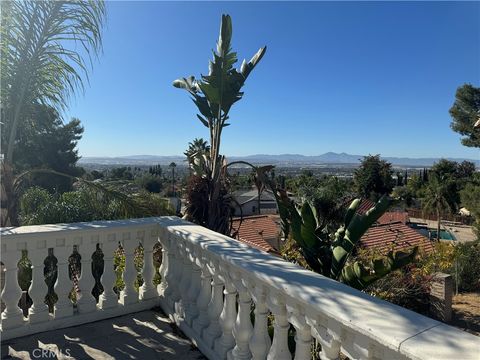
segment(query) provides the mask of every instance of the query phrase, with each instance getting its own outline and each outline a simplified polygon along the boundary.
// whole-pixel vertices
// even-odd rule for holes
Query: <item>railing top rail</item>
[[[80,232],[81,231],[97,231],[136,227],[155,226],[159,224],[160,217],[151,217],[149,218],[128,219],[122,220],[96,221],[90,222],[68,223],[35,225],[16,227],[8,227],[0,228],[0,236],[4,237],[13,236],[26,236],[45,235],[49,233],[56,233],[66,231]],[[167,217],[173,219],[178,219],[175,217]]]

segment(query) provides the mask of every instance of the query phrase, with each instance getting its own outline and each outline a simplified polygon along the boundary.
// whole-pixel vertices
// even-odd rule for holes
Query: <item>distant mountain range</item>
[[[295,166],[322,166],[330,164],[335,165],[353,166],[358,165],[363,157],[363,155],[355,155],[344,153],[327,152],[321,155],[313,156],[309,156],[297,154],[286,154],[274,155],[260,154],[245,156],[232,156],[228,157],[228,161],[235,161],[242,160],[257,164],[269,164],[288,167]],[[129,156],[115,157],[84,157],[80,159],[80,163],[88,164],[111,165],[147,165],[156,164],[167,165],[173,162],[180,164],[184,163],[186,157],[182,156],[133,155]],[[381,157],[396,166],[413,167],[427,167],[431,166],[441,158],[418,158],[396,157]],[[467,160],[475,163],[477,167],[480,167],[480,156],[479,159],[447,158],[449,160],[453,160],[459,162]]]

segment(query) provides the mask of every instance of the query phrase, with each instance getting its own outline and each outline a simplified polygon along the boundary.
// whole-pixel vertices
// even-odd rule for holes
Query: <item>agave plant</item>
[[[370,209],[363,216],[356,211],[362,200],[358,199],[353,200],[344,217],[344,224],[333,235],[328,233],[317,215],[315,207],[308,202],[303,203],[299,209],[288,196],[285,190],[277,188],[275,182],[267,175],[268,168],[258,168],[257,173],[261,179],[272,191],[276,199],[282,223],[284,233],[286,237],[291,236],[298,246],[308,266],[314,271],[358,289],[364,289],[369,285],[393,271],[399,269],[413,261],[419,248],[415,247],[406,252],[400,251],[391,251],[386,255],[375,258],[367,263],[356,260],[349,261],[359,244],[360,239],[365,233],[389,207],[389,198],[384,196]]]
[[[173,81],[173,86],[188,91],[198,109],[197,117],[205,127],[209,128],[210,136],[210,153],[207,162],[208,168],[204,175],[208,184],[208,218],[207,227],[211,229],[225,234],[229,232],[228,212],[225,213],[225,207],[229,200],[222,197],[226,184],[226,162],[224,156],[220,155],[221,136],[223,129],[229,125],[229,112],[234,103],[240,100],[243,95],[242,88],[248,76],[265,54],[266,47],[262,47],[248,62],[244,60],[239,69],[234,68],[237,58],[237,54],[231,50],[232,28],[232,22],[230,15],[222,15],[220,31],[217,47],[209,64],[209,75],[202,75],[199,80],[192,76]]]

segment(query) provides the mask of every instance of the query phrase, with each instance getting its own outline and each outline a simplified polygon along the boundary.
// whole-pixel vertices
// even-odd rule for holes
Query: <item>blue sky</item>
[[[268,45],[267,53],[246,82],[244,98],[231,109],[231,126],[224,130],[222,153],[231,155],[298,153],[313,156],[329,151],[357,154],[378,153],[387,156],[480,158],[479,150],[461,146],[458,135],[451,130],[448,110],[452,105],[456,88],[466,82],[480,87],[480,3],[414,2],[366,2],[362,3],[294,2],[108,2],[108,14],[103,53],[95,63],[86,92],[73,101],[66,115],[80,118],[86,131],[78,146],[82,156],[117,156],[137,154],[171,155],[183,153],[189,141],[196,137],[208,138],[208,130],[197,120],[195,107],[185,92],[173,87],[171,81],[184,76],[205,74],[218,34],[221,13],[229,13],[233,20],[233,49],[237,51],[240,60],[251,57],[261,46]]]

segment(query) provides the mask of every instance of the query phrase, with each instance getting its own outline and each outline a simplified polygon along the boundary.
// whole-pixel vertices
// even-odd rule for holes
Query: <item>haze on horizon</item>
[[[327,3],[323,2],[293,3],[289,2],[235,3],[108,2],[107,28],[104,34],[104,51],[95,65],[85,96],[75,99],[65,118],[78,117],[86,129],[78,149],[81,156],[181,155],[194,137],[208,137],[207,129],[196,119],[196,109],[185,93],[172,87],[172,81],[180,77],[205,73],[217,38],[221,13],[229,13],[233,20],[233,47],[240,59],[249,58],[263,45],[267,45],[267,54],[244,86],[245,96],[231,111],[231,126],[225,129],[222,144],[222,153],[238,156],[257,154],[289,154],[318,155],[329,152],[420,158],[427,157],[480,158],[479,150],[460,145],[460,135],[451,130],[449,112],[457,87],[467,83],[480,86],[480,3],[412,2]]]

